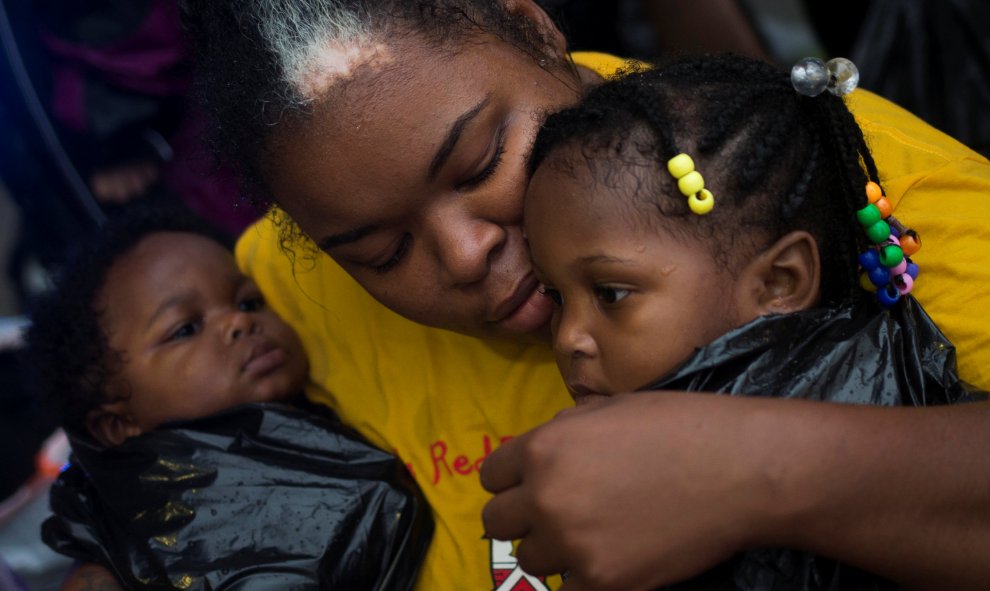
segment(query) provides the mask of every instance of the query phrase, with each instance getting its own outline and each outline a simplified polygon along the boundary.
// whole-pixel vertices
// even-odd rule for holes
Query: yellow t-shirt
[[[489,495],[479,486],[478,465],[503,439],[529,430],[571,403],[560,380],[549,347],[484,341],[412,323],[378,304],[326,255],[294,264],[278,247],[277,230],[267,217],[245,232],[236,247],[239,264],[257,281],[273,308],[299,332],[311,362],[309,398],[333,407],[345,420],[382,448],[395,452],[407,463],[432,506],[437,528],[416,587],[420,591],[557,589],[560,579],[537,580],[517,569],[511,545],[482,539],[481,510]],[[850,104],[866,133],[897,215],[920,232],[925,246],[915,258],[923,273],[916,295],[960,350],[960,372],[965,379],[984,387],[990,387],[990,324],[978,314],[990,271],[982,268],[990,231],[990,163],[889,102],[859,90]],[[574,54],[574,61],[607,76],[626,62],[605,54]]]

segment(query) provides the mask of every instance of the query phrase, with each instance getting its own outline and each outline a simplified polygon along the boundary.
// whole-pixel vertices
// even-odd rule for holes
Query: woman
[[[689,576],[742,548],[763,544],[799,546],[916,586],[973,587],[990,577],[990,563],[980,551],[990,539],[990,469],[981,458],[990,406],[943,409],[861,409],[785,401],[646,392],[571,412],[494,450],[570,405],[544,341],[551,306],[538,293],[520,228],[526,154],[542,113],[575,101],[582,88],[621,64],[604,56],[575,56],[576,66],[567,61],[564,38],[533,0],[348,3],[348,10],[332,2],[203,2],[187,4],[188,20],[207,74],[204,99],[217,118],[220,144],[313,242],[309,243],[277,212],[245,233],[238,247],[239,262],[264,288],[274,308],[299,331],[313,360],[310,376],[325,390],[320,399],[375,442],[405,458],[434,508],[437,530],[418,589],[558,589],[559,579],[527,575],[571,571],[564,589],[645,589]],[[889,196],[925,237],[925,279],[917,295],[947,334],[971,356],[959,359],[963,378],[988,386],[987,326],[955,308],[965,301],[973,309],[985,295],[959,290],[961,278],[990,279],[969,253],[990,230],[990,163],[881,99],[866,94],[851,104],[872,145]],[[485,522],[494,537],[523,538],[519,548],[486,537],[477,516],[488,498],[476,480],[483,459],[485,485],[499,492],[486,511]],[[933,202],[936,191],[954,202],[951,212]],[[816,494],[828,481],[829,495]]]

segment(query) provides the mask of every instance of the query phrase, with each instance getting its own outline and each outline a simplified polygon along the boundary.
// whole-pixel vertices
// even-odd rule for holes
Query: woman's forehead
[[[373,74],[382,72],[386,68],[397,63],[397,53],[394,48],[379,41],[362,40],[351,42],[335,42],[329,41],[313,47],[299,62],[292,65],[291,70],[286,73],[289,82],[305,101],[317,101],[326,94],[334,85],[351,80],[359,74]]]
[[[385,169],[391,172],[388,182],[397,182],[396,176],[412,164],[420,164],[425,176],[433,155],[456,123],[489,97],[490,108],[512,98],[501,83],[498,65],[480,55],[468,55],[464,52],[454,55],[442,65],[407,54],[400,60],[369,70],[361,67],[347,80],[339,80],[312,105],[310,115],[276,132],[268,152],[274,157],[266,169],[277,201],[300,192],[298,186],[291,192],[280,190],[287,181],[309,185],[332,169],[336,185],[352,178],[368,185],[387,180],[372,176],[373,171]]]

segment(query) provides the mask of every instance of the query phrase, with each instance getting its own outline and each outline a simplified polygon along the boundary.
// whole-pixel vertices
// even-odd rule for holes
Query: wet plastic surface
[[[986,399],[986,393],[975,391],[960,381],[956,373],[954,348],[913,298],[906,298],[886,313],[872,304],[834,311],[814,310],[788,315],[761,318],[724,336],[703,349],[670,376],[648,388],[718,392],[742,395],[812,399],[840,403],[885,406],[922,406],[958,403]],[[773,548],[748,551],[691,581],[668,587],[677,590],[749,590],[753,591],[872,590],[899,589],[894,583],[846,565],[804,552]]]
[[[409,590],[433,533],[429,509],[398,459],[365,443],[335,421],[310,412],[277,405],[248,405],[205,419],[183,423],[129,440],[119,448],[105,450],[82,438],[73,438],[76,459],[51,488],[53,516],[43,525],[43,539],[56,550],[79,559],[109,565],[129,588]]]

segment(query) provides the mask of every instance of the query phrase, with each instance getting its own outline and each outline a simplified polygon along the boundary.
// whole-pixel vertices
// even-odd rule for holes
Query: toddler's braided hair
[[[807,230],[818,241],[822,266],[821,306],[833,306],[866,293],[858,287],[857,255],[869,246],[855,213],[866,205],[865,185],[868,179],[878,182],[877,170],[859,127],[841,98],[825,93],[813,98],[800,95],[791,86],[789,73],[763,62],[734,55],[691,57],[658,67],[629,72],[590,91],[579,105],[550,116],[539,133],[530,161],[531,173],[559,147],[577,147],[598,182],[606,182],[620,169],[638,175],[639,186],[630,199],[664,218],[678,218],[678,229],[709,244],[716,259],[730,270],[738,261],[734,256],[751,256],[791,230]],[[667,160],[682,152],[690,155],[715,196],[715,208],[706,216],[693,215],[667,169]],[[549,166],[574,166],[550,159]]]

